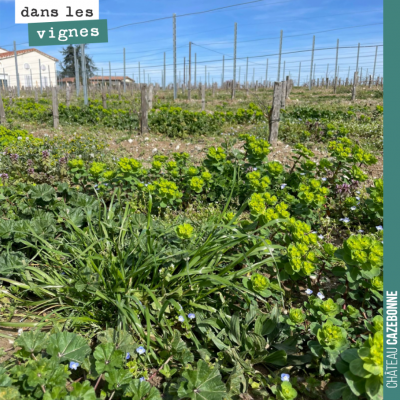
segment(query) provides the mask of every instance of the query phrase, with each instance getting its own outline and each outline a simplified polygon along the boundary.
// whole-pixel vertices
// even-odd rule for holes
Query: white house
[[[56,67],[57,59],[34,48],[19,50],[17,52],[18,72],[20,84],[20,87],[35,87],[40,88],[40,81],[43,87],[54,86],[57,84],[57,76]],[[10,51],[0,48],[0,82],[1,88],[8,86],[14,87],[17,86],[15,59],[14,51]]]

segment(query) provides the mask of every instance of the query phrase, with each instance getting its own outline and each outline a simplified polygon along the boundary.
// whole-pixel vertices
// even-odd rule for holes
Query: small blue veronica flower
[[[144,347],[143,346],[139,346],[136,350],[136,352],[140,355],[145,354],[146,351]]]
[[[305,293],[308,295],[311,295],[313,292],[314,291],[310,289],[306,289]]]
[[[360,200],[360,197],[356,196],[355,198],[358,200]]]
[[[284,183],[285,184],[281,184],[280,188],[281,186],[281,189],[283,189],[288,185]]]
[[[383,229],[382,225],[378,225],[380,226],[376,226],[376,229],[379,231],[383,230]]]
[[[141,382],[145,381],[145,379],[146,378],[142,377],[140,378],[139,379],[140,383]]]
[[[184,317],[180,315],[178,318],[178,321],[183,322],[184,322]]]
[[[320,179],[323,181],[324,182],[328,179],[324,177]]]
[[[195,314],[193,313],[189,313],[188,316],[189,319],[195,319]]]
[[[300,173],[300,175],[304,176],[306,174],[304,173]]]
[[[325,237],[321,234],[319,235],[318,236],[319,239],[323,239]]]
[[[321,292],[318,292],[317,295],[322,301],[325,297]]]
[[[284,381],[289,381],[290,379],[290,375],[288,374],[282,373],[281,376],[281,381],[286,382]]]
[[[80,364],[76,362],[71,361],[69,364],[69,368],[72,370],[77,370],[77,368],[78,368]]]
[[[345,223],[347,223],[351,220],[350,219],[346,217],[347,218],[342,218],[339,220]]]
[[[360,233],[363,233],[365,231],[361,229],[357,231]]]
[[[356,207],[354,206],[353,205],[350,209],[354,211],[355,209],[356,211]]]
[[[125,358],[127,359],[125,360],[128,360],[130,359],[130,354],[128,351]]]

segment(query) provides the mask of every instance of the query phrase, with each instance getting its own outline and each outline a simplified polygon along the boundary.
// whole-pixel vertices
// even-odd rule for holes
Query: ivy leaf
[[[95,364],[97,373],[109,372],[113,370],[113,368],[121,368],[123,364],[124,354],[121,350],[115,350],[113,343],[104,343],[98,346],[97,346],[93,354],[96,360]]]
[[[133,399],[131,400],[162,400],[160,393],[156,388],[151,386],[149,382],[145,381],[140,382],[139,378],[131,381],[128,387],[125,391],[124,395]]]
[[[212,370],[203,360],[199,360],[197,364],[197,370],[186,370],[182,375],[187,381],[180,384],[178,391],[178,396],[181,398],[187,398],[195,400],[222,400],[226,395],[226,388],[222,380],[218,367],[216,365]]]
[[[127,385],[131,382],[132,375],[128,370],[120,369],[114,369],[105,374],[105,379],[109,384],[110,389],[113,390],[118,390]]]
[[[58,357],[60,362],[65,361],[74,361],[80,363],[82,363],[84,359],[91,351],[91,350],[84,338],[73,333],[67,332],[61,332],[50,336],[46,351],[50,355],[54,357]]]
[[[95,400],[97,399],[96,394],[93,387],[91,386],[89,381],[86,381],[82,384],[78,382],[72,383],[73,390],[71,391],[69,395],[65,397],[65,400]]]
[[[47,334],[39,331],[28,331],[22,333],[15,341],[15,345],[23,348],[26,352],[31,353],[38,353],[44,348],[47,341],[46,335]]]

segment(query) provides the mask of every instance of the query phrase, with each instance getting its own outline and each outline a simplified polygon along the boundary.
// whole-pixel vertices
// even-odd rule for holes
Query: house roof
[[[75,78],[73,77],[65,77],[67,78],[63,78],[62,77],[61,82],[75,82]]]
[[[47,57],[57,62],[59,60],[49,55],[34,48],[30,48],[32,49],[17,50],[17,55],[21,55],[32,52],[37,52],[42,55]],[[4,53],[0,53],[0,59],[14,57],[14,51],[8,51]]]
[[[92,81],[98,81],[102,80],[107,81],[110,79],[110,76],[96,76],[89,78]],[[111,80],[114,81],[122,81],[124,78],[123,76],[111,76]],[[131,78],[127,76],[125,76],[125,80],[126,79],[131,81],[133,82],[135,81]]]

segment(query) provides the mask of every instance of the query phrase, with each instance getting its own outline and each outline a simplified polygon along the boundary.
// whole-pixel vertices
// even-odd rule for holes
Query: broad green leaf
[[[73,390],[69,393],[69,395],[65,397],[65,400],[95,400],[97,399],[96,394],[93,387],[91,386],[89,381],[85,381],[82,385],[80,382],[76,382],[72,383]]]
[[[363,360],[359,358],[357,358],[350,362],[349,367],[350,370],[354,375],[365,378],[372,374],[370,374],[370,373],[363,368],[363,364],[364,364]]]
[[[70,374],[67,365],[59,364],[57,359],[42,358],[38,356],[37,360],[30,360],[26,367],[25,373],[27,377],[27,381],[28,385],[33,387],[45,385],[49,389],[56,386],[65,387],[66,382]]]
[[[20,273],[28,266],[28,261],[22,252],[4,252],[0,254],[0,276],[4,277],[8,277],[14,274]]]
[[[0,400],[18,400],[22,397],[21,396],[17,388],[13,387],[0,387]]]
[[[344,375],[346,379],[346,381],[348,385],[352,391],[356,396],[361,396],[364,392],[365,394],[365,379],[361,377],[359,377],[351,373],[351,371],[347,371]]]
[[[350,364],[353,360],[358,359],[359,359],[358,353],[358,349],[348,349],[342,353],[340,355],[342,359],[346,362]]]
[[[117,330],[110,328],[106,330],[97,334],[98,340],[102,343],[114,343],[115,349],[120,350],[124,352],[133,352],[136,346],[134,341],[132,335],[125,331],[121,330]]]
[[[379,392],[383,390],[383,387],[380,381],[380,380],[379,376],[373,376],[368,379],[367,380],[365,385],[366,391],[366,392],[370,398],[373,398],[379,394]]]
[[[178,391],[178,396],[181,398],[189,398],[195,400],[222,400],[226,395],[226,387],[222,381],[218,367],[216,365],[212,368],[207,365],[203,360],[199,360],[197,364],[197,370],[186,370],[182,375],[187,381],[180,384]]]
[[[113,343],[103,343],[105,344],[98,345],[95,350],[93,354],[96,360],[95,364],[97,373],[102,374],[100,373],[112,371],[115,368],[121,368],[123,364],[124,357],[125,353],[119,350],[115,350]]]
[[[149,382],[145,381],[140,381],[139,379],[132,380],[124,393],[125,396],[130,397],[134,400],[161,400],[162,398],[160,392],[156,388],[151,386]]]
[[[51,388],[51,391],[47,390],[45,394],[43,396],[43,400],[54,400],[65,399],[68,392],[67,391],[65,387],[66,386],[58,386]]]
[[[341,357],[338,357],[338,358],[335,365],[336,368],[339,373],[344,374],[348,371],[349,371],[349,364],[344,361],[343,360]]]
[[[255,326],[255,330],[254,328],[255,333],[256,333],[262,336],[265,336],[269,334],[276,328],[277,324],[275,320],[269,318],[269,316],[265,315],[261,315],[256,319]]]
[[[230,396],[238,395],[241,393],[245,393],[247,389],[247,383],[246,379],[244,375],[244,371],[240,366],[239,364],[236,364],[228,378],[226,385],[228,392]]]
[[[52,200],[56,195],[54,188],[47,184],[43,184],[32,187],[30,190],[30,198],[37,200],[41,200],[45,202],[48,202]]]
[[[46,345],[47,341],[47,334],[39,331],[28,331],[22,333],[15,341],[15,346],[21,347],[26,351],[30,353],[37,353],[41,351]]]
[[[11,386],[12,382],[12,380],[6,375],[6,371],[4,368],[0,367],[0,387],[6,387]]]
[[[241,342],[240,322],[240,318],[238,314],[236,313],[231,317],[229,327],[229,335],[230,339],[234,341],[235,343],[240,344]]]
[[[356,400],[359,398],[355,395],[354,394],[349,387],[347,387],[343,390],[342,395],[342,400]]]
[[[298,337],[296,336],[292,336],[287,339],[284,342],[280,343],[273,344],[273,347],[279,350],[284,350],[286,354],[293,354],[297,352],[298,351],[296,345],[297,345]]]
[[[174,334],[173,339],[171,343],[171,353],[175,359],[179,361],[184,364],[190,363],[194,361],[194,357],[190,350],[187,346],[186,344],[181,338],[179,331],[175,330],[174,329]]]
[[[341,398],[343,390],[348,387],[346,383],[342,382],[332,382],[327,385],[325,392],[327,396],[330,400],[337,400]]]
[[[263,360],[263,362],[267,364],[271,364],[281,366],[283,366],[287,364],[287,356],[285,351],[284,350],[280,350],[267,355]]]
[[[132,378],[132,375],[129,370],[121,369],[114,369],[105,374],[105,379],[109,384],[110,389],[115,390],[119,390],[123,388],[124,386],[128,385]]]
[[[52,356],[58,358],[60,362],[65,361],[74,361],[79,363],[83,363],[84,358],[92,351],[84,338],[76,334],[68,332],[60,332],[62,333],[57,333],[50,336],[49,339],[46,351]]]

